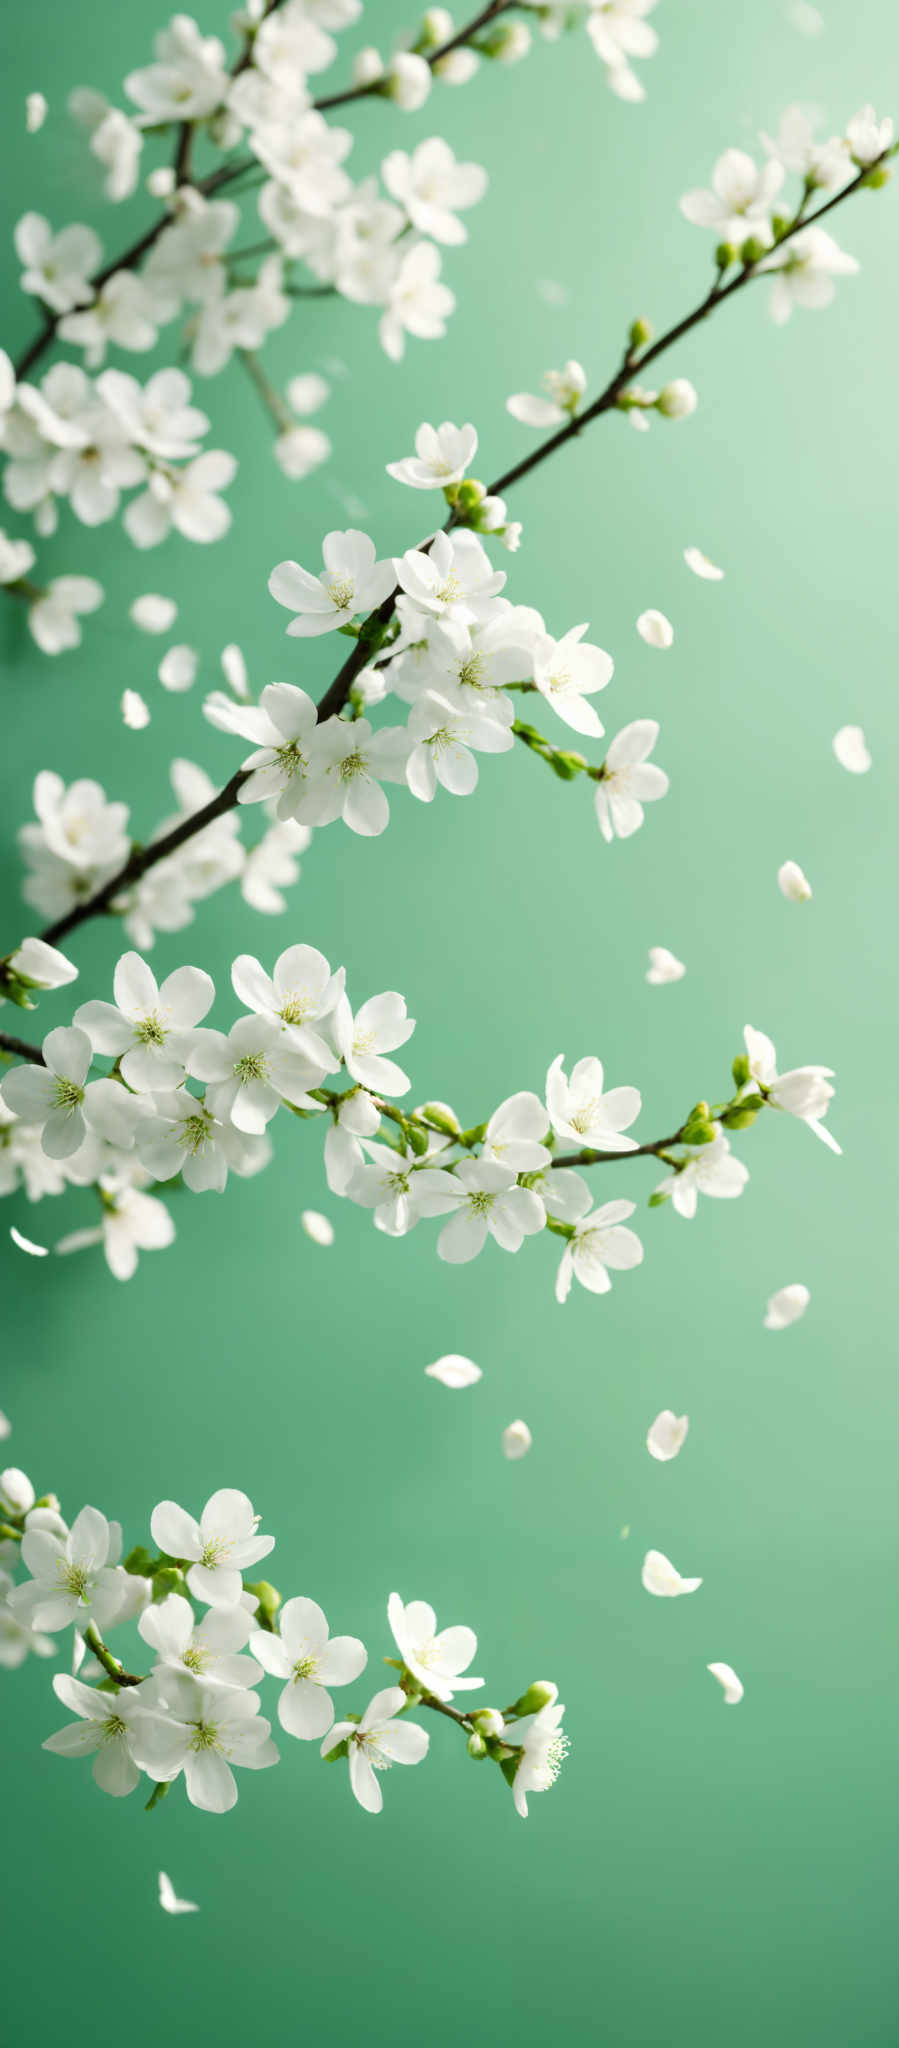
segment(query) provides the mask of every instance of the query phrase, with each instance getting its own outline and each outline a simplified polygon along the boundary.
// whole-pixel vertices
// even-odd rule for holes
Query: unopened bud
[[[499,25],[476,46],[487,56],[504,63],[514,63],[527,55],[531,46],[531,31],[526,25],[508,23]]]
[[[629,342],[632,350],[638,350],[649,344],[652,340],[654,331],[648,319],[642,317],[634,320],[629,330]]]
[[[427,1102],[417,1113],[438,1130],[447,1136],[456,1137],[460,1129],[459,1123],[449,1105],[438,1102]]]
[[[715,253],[715,261],[717,266],[723,270],[731,266],[737,259],[738,250],[732,242],[724,241],[717,246]]]
[[[734,1109],[725,1111],[722,1115],[721,1122],[727,1129],[734,1130],[749,1128],[754,1122],[758,1113],[757,1109],[741,1105]]]
[[[880,189],[890,182],[892,175],[890,168],[885,165],[878,165],[869,170],[862,182],[864,186],[875,190]]]
[[[459,484],[457,488],[456,500],[461,510],[468,511],[475,509],[482,501],[486,494],[485,486],[478,480],[471,478],[465,478]]]
[[[732,1073],[734,1081],[737,1087],[744,1086],[750,1080],[750,1063],[748,1055],[740,1054],[734,1058],[732,1065]]]
[[[151,1578],[151,1601],[156,1605],[173,1593],[189,1600],[184,1581],[184,1575],[178,1567],[162,1567]],[[133,1566],[128,1568],[133,1572]]]
[[[21,1518],[28,1514],[35,1504],[35,1496],[33,1486],[25,1473],[19,1468],[10,1467],[0,1472],[0,1510],[6,1516]]]
[[[472,1713],[471,1717],[474,1727],[485,1737],[498,1738],[503,1735],[505,1726],[502,1714],[497,1710],[489,1708],[482,1708]]]
[[[749,267],[759,262],[766,253],[766,245],[757,237],[751,236],[741,246],[739,254],[743,267]]]
[[[469,1756],[476,1760],[483,1760],[487,1754],[487,1745],[482,1735],[476,1730],[468,1737],[467,1748]]]
[[[258,1604],[256,1620],[269,1629],[274,1630],[274,1618],[282,1602],[282,1596],[268,1581],[260,1581],[253,1584],[247,1584],[244,1589],[256,1597]]]
[[[664,417],[675,420],[687,417],[697,409],[698,397],[695,388],[688,379],[678,378],[667,383],[659,393],[655,409]]]
[[[558,1696],[558,1688],[552,1681],[533,1681],[525,1692],[514,1704],[512,1711],[520,1718],[538,1712],[543,1708],[554,1704]]]

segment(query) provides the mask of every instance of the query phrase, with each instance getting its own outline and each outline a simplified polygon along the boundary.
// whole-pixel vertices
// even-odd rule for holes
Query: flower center
[[[200,1645],[190,1644],[183,1653],[181,1661],[187,1668],[196,1674],[200,1674],[204,1669],[209,1653]]]
[[[207,1750],[220,1750],[223,1746],[221,1741],[219,1728],[214,1724],[209,1724],[202,1722],[195,1725],[195,1731],[189,1746],[192,1751],[199,1752]]]
[[[296,991],[286,998],[278,1013],[281,1020],[290,1025],[300,1025],[313,1008],[313,999],[309,996],[301,994]]]
[[[56,1106],[63,1109],[71,1116],[84,1098],[84,1090],[73,1082],[65,1079],[60,1078],[55,1080],[55,1096]]]
[[[88,1598],[89,1575],[87,1566],[60,1560],[60,1574],[62,1589],[82,1602]]]
[[[152,1012],[138,1019],[134,1025],[134,1034],[138,1043],[160,1047],[164,1045],[167,1033],[157,1013]]]
[[[328,582],[324,586],[333,603],[338,610],[349,609],[354,595],[354,587],[353,580],[348,577],[341,577],[334,575],[329,578]]]
[[[126,1735],[126,1724],[117,1714],[112,1713],[106,1718],[101,1737],[101,1741],[106,1742],[118,1739]]]
[[[467,660],[460,664],[457,674],[459,684],[463,687],[480,689],[484,687],[484,678],[486,667],[485,657],[479,653],[473,653]]]
[[[280,768],[287,778],[291,779],[298,773],[304,773],[308,764],[307,759],[301,752],[298,743],[294,740],[274,750],[274,754]]]
[[[339,779],[345,783],[352,782],[356,777],[367,773],[367,764],[365,756],[357,750],[347,755],[337,764]]]
[[[239,1085],[243,1086],[253,1081],[266,1080],[268,1073],[268,1060],[263,1052],[245,1054],[235,1063],[233,1071]]]
[[[472,1214],[488,1216],[496,1198],[494,1193],[480,1190],[468,1194],[468,1203]]]
[[[462,587],[455,573],[451,571],[443,585],[435,591],[435,596],[438,601],[449,604],[458,599],[462,593]]]
[[[585,1135],[593,1126],[600,1112],[600,1104],[601,1098],[592,1098],[572,1114],[570,1121],[573,1128],[581,1135]]]
[[[317,1669],[317,1659],[312,1655],[308,1655],[296,1662],[293,1667],[293,1677],[295,1681],[313,1679]]]
[[[209,1570],[215,1570],[233,1546],[225,1539],[220,1537],[209,1539],[205,1544],[199,1561],[203,1567]]]
[[[194,1155],[198,1154],[206,1145],[212,1142],[212,1117],[199,1105],[197,1111],[184,1119],[180,1129],[180,1143],[184,1149]]]

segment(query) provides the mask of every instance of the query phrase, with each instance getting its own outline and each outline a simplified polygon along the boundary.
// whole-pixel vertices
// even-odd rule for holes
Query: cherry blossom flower
[[[43,1064],[29,1062],[15,1068],[4,1078],[0,1092],[7,1107],[27,1123],[40,1126],[42,1148],[51,1159],[68,1159],[83,1143],[88,1125],[114,1144],[130,1144],[133,1131],[127,1090],[109,1079],[85,1081],[94,1055],[87,1032],[77,1027],[57,1027],[44,1038],[42,1050]]]
[[[454,1176],[420,1165],[414,1153],[398,1153],[390,1147],[364,1140],[369,1163],[359,1163],[344,1190],[350,1199],[361,1205],[373,1209],[376,1226],[390,1236],[404,1236],[422,1218],[446,1213],[454,1205]]]
[[[196,1623],[191,1605],[179,1594],[174,1593],[144,1609],[137,1622],[143,1640],[158,1653],[157,1672],[169,1667],[188,1671],[205,1681],[245,1688],[253,1686],[263,1677],[262,1663],[253,1655],[243,1655],[255,1631],[253,1612],[240,1599],[231,1607],[211,1607],[200,1623]]]
[[[40,938],[27,936],[5,960],[0,960],[0,989],[15,985],[15,1000],[24,1008],[36,1007],[27,1000],[27,992],[31,990],[50,990],[72,983],[78,976],[78,969],[63,953]]]
[[[425,802],[433,801],[438,783],[450,793],[459,796],[471,794],[479,781],[475,752],[499,753],[508,751],[515,745],[512,730],[489,715],[487,706],[482,713],[476,706],[462,711],[434,691],[425,691],[413,706],[408,722],[407,733],[411,748],[404,763],[406,780],[413,795]]]
[[[21,1619],[28,1618],[39,1629],[54,1633],[75,1623],[82,1634],[93,1621],[101,1631],[115,1620],[122,1607],[127,1589],[127,1574],[108,1560],[118,1554],[120,1533],[95,1507],[83,1507],[65,1536],[47,1528],[27,1527],[21,1546],[21,1558],[31,1575],[30,1581],[17,1587],[9,1598],[12,1610]]]
[[[576,1221],[562,1257],[555,1286],[555,1298],[560,1303],[566,1302],[575,1276],[591,1293],[604,1294],[612,1289],[608,1270],[629,1270],[641,1263],[644,1255],[641,1241],[632,1230],[622,1227],[626,1218],[634,1213],[635,1204],[624,1200],[612,1200]]]
[[[103,1212],[101,1225],[76,1231],[60,1239],[55,1246],[56,1253],[66,1255],[99,1244],[103,1246],[107,1265],[113,1276],[122,1282],[132,1278],[137,1269],[139,1251],[167,1248],[175,1239],[175,1227],[169,1212],[162,1201],[114,1177],[104,1177],[100,1184],[103,1197]]]
[[[440,281],[441,257],[439,248],[432,241],[420,241],[412,247],[402,260],[391,288],[387,306],[379,324],[379,335],[382,347],[391,360],[400,362],[404,353],[406,333],[421,339],[439,339],[445,336],[447,319],[455,309],[455,294]]]
[[[240,1018],[227,1035],[205,1030],[191,1056],[192,1072],[207,1084],[206,1101],[214,1117],[249,1134],[262,1134],[284,1100],[302,1109],[315,1110],[307,1089],[319,1085],[328,1066],[334,1065],[334,1055],[329,1053],[325,1067],[312,1063],[290,1040],[277,1021],[265,1016],[253,1015]]]
[[[666,773],[648,759],[659,736],[659,723],[649,718],[633,722],[621,730],[612,741],[604,763],[602,779],[597,783],[595,800],[597,817],[603,838],[610,844],[616,835],[620,838],[630,837],[642,826],[644,819],[643,804],[663,798],[669,787],[669,779]]]
[[[0,529],[0,584],[5,586],[16,584],[26,577],[33,566],[36,558],[34,549],[28,541],[12,539]]]
[[[522,1419],[516,1419],[505,1428],[502,1435],[502,1448],[504,1457],[509,1461],[517,1462],[527,1454],[532,1446],[532,1434],[527,1424]]]
[[[718,240],[740,245],[749,237],[770,245],[772,238],[771,211],[784,179],[784,165],[772,157],[759,169],[749,155],[738,149],[728,149],[717,160],[712,173],[711,189],[693,189],[680,200],[680,211],[692,223],[715,231]]]
[[[319,635],[351,622],[355,614],[374,610],[392,591],[395,581],[393,560],[376,561],[374,544],[365,533],[352,529],[328,533],[323,544],[324,572],[317,578],[292,561],[280,563],[270,574],[268,588],[276,601],[297,614],[286,628],[288,635]]]
[[[96,1752],[92,1776],[101,1789],[115,1797],[127,1796],[136,1788],[141,1774],[137,1760],[148,1730],[152,1727],[153,1717],[145,1708],[137,1690],[120,1689],[111,1694],[87,1685],[65,1673],[55,1673],[52,1688],[63,1705],[71,1709],[79,1718],[49,1737],[42,1746],[45,1750],[64,1756],[79,1756]]]
[[[667,1462],[677,1456],[687,1436],[689,1423],[687,1416],[678,1417],[672,1411],[663,1410],[656,1417],[649,1429],[646,1440],[649,1453],[656,1461]]]
[[[266,1136],[245,1133],[231,1124],[217,1120],[206,1103],[182,1087],[174,1092],[154,1092],[155,1115],[148,1116],[139,1133],[138,1150],[141,1162],[156,1179],[164,1181],[181,1174],[186,1186],[195,1192],[224,1191],[229,1169],[246,1178],[267,1164],[272,1152]]]
[[[446,1354],[424,1369],[426,1375],[437,1380],[449,1389],[457,1390],[474,1384],[482,1378],[482,1369],[462,1354]]]
[[[663,1553],[650,1549],[645,1555],[641,1576],[645,1590],[657,1597],[677,1597],[697,1590],[703,1583],[701,1578],[683,1578]]]
[[[547,1112],[540,1098],[530,1091],[521,1091],[505,1100],[492,1114],[487,1123],[481,1156],[499,1161],[520,1174],[537,1171],[549,1163],[551,1153],[543,1141],[547,1131]]]
[[[709,1663],[706,1667],[722,1687],[724,1696],[724,1703],[730,1705],[739,1703],[744,1697],[744,1685],[732,1667],[726,1662]]]
[[[146,291],[141,279],[133,273],[125,270],[115,273],[103,283],[88,309],[67,314],[59,322],[58,331],[60,338],[84,348],[87,367],[96,369],[103,363],[109,344],[136,352],[152,349],[157,339],[157,327],[150,313]]]
[[[260,1520],[247,1496],[239,1490],[224,1487],[211,1496],[204,1507],[199,1522],[169,1499],[158,1504],[151,1513],[151,1536],[159,1549],[178,1561],[189,1561],[186,1585],[195,1598],[217,1608],[233,1608],[242,1594],[242,1571],[259,1562],[274,1549],[275,1537],[256,1534]]]
[[[605,1151],[625,1152],[637,1149],[637,1140],[623,1135],[640,1113],[642,1104],[639,1090],[628,1085],[603,1093],[604,1072],[601,1060],[589,1055],[576,1063],[568,1080],[564,1071],[564,1054],[559,1054],[551,1064],[546,1079],[547,1111],[554,1130],[558,1136]]]
[[[405,999],[394,990],[370,997],[354,1015],[346,995],[341,994],[335,1007],[333,1027],[336,1045],[351,1077],[363,1087],[394,1097],[408,1092],[411,1083],[404,1071],[384,1055],[397,1049],[408,1041],[415,1027],[415,1020],[407,1017]]]
[[[525,1729],[521,1754],[512,1783],[513,1797],[516,1810],[521,1817],[528,1818],[527,1796],[532,1793],[550,1790],[556,1779],[569,1747],[568,1738],[560,1732],[560,1724],[565,1711],[565,1705],[556,1701],[539,1710]],[[520,1731],[516,1724],[514,1732],[517,1737]]]
[[[893,141],[894,125],[890,117],[878,118],[872,103],[866,103],[851,119],[847,125],[846,139],[853,161],[862,167],[872,164],[889,149]]]
[[[567,725],[580,733],[602,737],[604,729],[594,708],[585,698],[608,685],[614,670],[613,659],[600,647],[582,643],[588,627],[585,623],[571,628],[558,642],[545,634],[539,635],[535,641],[533,676],[536,687]]]
[[[34,640],[44,653],[57,654],[79,645],[81,640],[80,617],[97,610],[104,600],[104,589],[94,578],[66,574],[50,580],[43,592],[28,608],[28,626]]]
[[[670,621],[659,611],[650,609],[640,614],[636,622],[638,634],[648,645],[661,650],[667,649],[673,644],[674,632]]]
[[[710,560],[698,547],[692,545],[684,549],[683,556],[685,563],[692,573],[701,579],[716,581],[723,580],[725,572],[714,564]]]
[[[239,804],[273,801],[277,820],[294,819],[306,787],[317,720],[316,706],[303,690],[285,683],[273,683],[263,690],[259,706],[240,705],[216,690],[204,699],[204,715],[214,726],[253,741],[258,751],[244,760],[243,767],[251,772],[237,795]]]
[[[477,1637],[468,1626],[453,1626],[438,1633],[435,1612],[426,1601],[416,1600],[405,1604],[395,1591],[388,1600],[388,1622],[406,1668],[425,1690],[444,1702],[451,1701],[456,1691],[478,1689],[485,1683],[482,1678],[459,1675],[466,1671],[477,1651]]]
[[[431,70],[425,59],[416,53],[400,50],[394,56],[385,74],[385,89],[392,100],[404,111],[417,111],[428,98],[432,86]]]
[[[477,451],[478,438],[476,428],[469,423],[460,428],[446,421],[437,429],[427,424],[420,425],[415,438],[415,455],[387,465],[387,473],[396,480],[417,489],[443,489],[462,480]]]
[[[483,198],[488,183],[487,172],[477,163],[458,163],[451,148],[442,138],[434,137],[419,144],[411,154],[399,150],[391,151],[382,163],[381,173],[388,192],[404,209],[413,226],[422,234],[442,244],[459,244],[467,240],[467,230],[457,218],[457,212],[473,206]]]
[[[68,98],[68,111],[88,133],[90,150],[107,173],[102,184],[105,196],[116,204],[131,196],[137,185],[143,137],[137,125],[121,110],[110,105],[103,94],[89,88],[75,88]]]
[[[157,1782],[169,1782],[183,1771],[188,1799],[198,1809],[216,1813],[230,1811],[238,1799],[232,1764],[255,1770],[278,1763],[280,1755],[270,1737],[270,1723],[261,1714],[259,1696],[251,1690],[200,1681],[187,1671],[178,1672],[168,1667],[146,1683],[154,1685],[164,1711],[150,1714],[138,1735],[141,1764]]]
[[[335,1723],[322,1743],[321,1752],[324,1757],[340,1743],[346,1742],[351,1787],[358,1802],[367,1811],[376,1813],[382,1810],[383,1794],[375,1773],[389,1769],[393,1764],[412,1765],[424,1760],[429,1744],[429,1733],[419,1725],[399,1718],[408,1704],[406,1695],[399,1686],[383,1689],[370,1701],[358,1724],[350,1721]]]
[[[836,733],[832,743],[834,755],[841,766],[849,772],[855,774],[867,773],[872,765],[872,758],[867,745],[863,729],[859,726],[845,726]]]
[[[158,469],[153,472],[148,490],[131,501],[125,510],[124,523],[130,539],[141,549],[156,546],[165,538],[173,526],[187,539],[199,544],[209,544],[222,537],[231,525],[231,510],[218,494],[232,483],[237,469],[237,459],[225,450],[208,450],[194,458],[183,470],[164,472]]]
[[[210,1008],[215,992],[214,983],[203,970],[190,966],[177,969],[159,987],[150,968],[136,952],[122,954],[114,972],[114,1004],[93,1000],[79,1007],[73,1022],[87,1034],[96,1052],[117,1056],[124,1081],[135,1090],[174,1089],[184,1080],[196,1039],[195,1029]]]
[[[478,1256],[490,1234],[502,1249],[511,1252],[519,1251],[524,1238],[545,1228],[545,1211],[539,1197],[530,1189],[517,1186],[516,1172],[493,1159],[462,1159],[448,1181],[458,1189],[454,1202],[457,1212],[443,1228],[438,1239],[437,1249],[440,1259],[453,1263],[464,1263]]]
[[[327,1619],[319,1606],[311,1599],[300,1597],[289,1599],[278,1611],[278,1634],[258,1630],[250,1637],[252,1652],[270,1675],[286,1681],[278,1701],[278,1720],[285,1731],[304,1741],[324,1737],[334,1722],[334,1708],[328,1688],[352,1683],[364,1670],[368,1656],[363,1643],[350,1635],[330,1639]]]
[[[776,1052],[772,1041],[764,1034],[747,1025],[744,1029],[744,1040],[749,1061],[751,1078],[770,1105],[799,1118],[835,1153],[840,1154],[841,1148],[821,1121],[835,1090],[829,1085],[834,1071],[820,1066],[807,1066],[778,1075],[776,1069]]]
[[[345,1196],[356,1170],[365,1162],[359,1139],[374,1135],[380,1124],[380,1113],[375,1104],[363,1088],[357,1087],[353,1092],[341,1099],[326,1134],[324,1150],[325,1171],[329,1188],[337,1195]]]
[[[563,425],[575,413],[586,387],[586,373],[580,364],[572,359],[567,362],[559,372],[551,370],[544,373],[543,382],[547,397],[529,393],[515,393],[506,400],[506,410],[519,422],[537,428]]]
[[[778,872],[778,885],[783,896],[788,900],[798,903],[810,900],[813,892],[803,871],[796,862],[791,860],[782,864]]]
[[[330,1017],[343,990],[345,977],[343,968],[333,974],[326,958],[312,946],[299,944],[288,948],[278,956],[270,978],[256,958],[240,954],[232,965],[232,984],[237,997],[251,1011],[278,1024],[288,1045],[311,1061],[319,1061],[327,1072],[336,1064],[332,1045],[313,1027],[315,1022]]]
[[[139,119],[150,127],[169,121],[196,121],[212,114],[221,103],[227,89],[228,75],[224,48],[217,37],[203,37],[195,21],[187,15],[177,14],[154,38],[154,63],[127,76],[124,82],[125,91],[141,110]]]
[[[814,123],[796,103],[787,107],[781,118],[777,134],[774,138],[762,132],[761,139],[766,150],[785,170],[801,176],[810,186],[831,189],[843,183],[849,169],[847,145],[843,138],[833,137],[823,143],[814,141]]]
[[[759,268],[774,272],[770,298],[770,314],[775,324],[783,324],[790,319],[794,306],[806,309],[820,309],[829,305],[835,296],[835,276],[856,274],[860,268],[857,260],[838,246],[832,236],[820,227],[811,225],[799,230],[763,260]]]
[[[16,251],[25,268],[21,279],[22,289],[41,298],[54,313],[63,314],[89,302],[93,295],[90,277],[99,267],[102,256],[101,242],[92,229],[82,224],[73,224],[55,234],[44,216],[27,212],[18,222],[14,234]]]
[[[417,637],[422,620],[446,617],[464,625],[487,621],[491,599],[503,589],[506,579],[505,572],[494,570],[478,536],[465,529],[450,536],[438,531],[426,550],[410,550],[394,564],[397,580],[403,593],[397,602],[397,611],[403,625]]]
[[[5,1569],[0,1566],[0,1670],[12,1670],[20,1668],[30,1653],[44,1658],[56,1655],[57,1646],[53,1638],[36,1630],[26,1621],[19,1620],[8,1604],[8,1597],[13,1588],[13,1580]]]
[[[793,1283],[775,1292],[769,1299],[763,1324],[766,1329],[779,1330],[787,1327],[804,1315],[810,1303],[810,1291],[803,1283]]]
[[[377,836],[386,829],[390,814],[388,801],[380,781],[404,782],[410,742],[403,727],[383,727],[374,732],[366,719],[345,720],[335,716],[317,728],[310,756],[306,779],[294,812],[300,823],[320,828],[341,818],[350,830],[362,836]]]
[[[695,1217],[699,1194],[722,1198],[735,1198],[741,1195],[749,1177],[747,1166],[732,1154],[727,1136],[718,1124],[713,1124],[716,1136],[713,1142],[702,1146],[686,1148],[686,1164],[668,1175],[657,1186],[655,1193],[670,1196],[673,1206],[680,1216],[690,1219]]]
[[[206,415],[190,403],[192,386],[189,379],[181,369],[169,367],[156,372],[143,387],[137,378],[117,369],[106,370],[96,381],[96,390],[120,423],[129,440],[146,452],[165,461],[179,461],[197,455],[201,438],[208,431],[209,421]],[[152,630],[165,630],[160,625]]]

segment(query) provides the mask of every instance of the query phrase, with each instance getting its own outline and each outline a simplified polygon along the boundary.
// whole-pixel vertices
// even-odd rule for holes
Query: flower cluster
[[[369,1661],[365,1645],[353,1635],[331,1636],[325,1614],[314,1600],[300,1595],[283,1601],[269,1582],[245,1579],[275,1548],[245,1492],[227,1487],[214,1492],[197,1518],[170,1499],[156,1504],[149,1522],[155,1553],[139,1545],[122,1560],[122,1527],[88,1505],[68,1527],[54,1494],[38,1498],[25,1472],[11,1467],[0,1474],[0,1665],[14,1670],[31,1654],[56,1656],[58,1638],[72,1631],[71,1672],[56,1672],[52,1691],[75,1718],[45,1740],[44,1749],[65,1757],[93,1756],[93,1780],[115,1798],[132,1794],[144,1775],[154,1806],[182,1775],[188,1801],[203,1812],[225,1813],[238,1801],[235,1767],[259,1771],[280,1762],[257,1688],[267,1675],[277,1681],[276,1719],[286,1735],[303,1742],[319,1742],[322,1757],[347,1760],[351,1792],[367,1812],[379,1812],[383,1802],[380,1775],[394,1764],[417,1765],[429,1751],[429,1732],[409,1715],[417,1708],[434,1710],[462,1729],[470,1757],[497,1761],[511,1786],[516,1810],[526,1818],[528,1793],[550,1788],[566,1749],[555,1685],[537,1682],[509,1708],[460,1711],[450,1705],[456,1693],[481,1689],[484,1679],[465,1675],[478,1647],[474,1631],[459,1625],[439,1630],[432,1606],[391,1593],[386,1612],[398,1657],[386,1659],[397,1674],[395,1684],[376,1692],[362,1711],[337,1720],[332,1692],[356,1683]],[[133,1621],[154,1662],[146,1675],[130,1672],[108,1646],[109,1634]]]
[[[371,1211],[376,1229],[402,1237],[424,1219],[438,1220],[437,1255],[451,1265],[471,1261],[491,1238],[504,1252],[518,1252],[527,1238],[547,1231],[565,1240],[555,1297],[564,1303],[575,1278],[592,1294],[609,1292],[610,1272],[640,1265],[644,1246],[628,1224],[636,1204],[618,1197],[595,1208],[589,1185],[576,1169],[638,1153],[652,1155],[670,1168],[650,1202],[671,1201],[680,1216],[695,1216],[698,1196],[738,1197],[749,1176],[731,1152],[727,1131],[748,1128],[766,1105],[801,1118],[835,1151],[840,1150],[822,1120],[833,1092],[827,1068],[805,1067],[778,1077],[771,1040],[747,1026],[746,1051],[734,1064],[735,1095],[724,1104],[698,1103],[672,1138],[641,1146],[629,1133],[641,1110],[640,1092],[631,1086],[606,1087],[602,1062],[592,1055],[578,1060],[568,1074],[562,1053],[549,1066],[543,1097],[524,1089],[504,1100],[483,1123],[465,1129],[448,1103],[431,1101],[410,1112],[399,1106],[412,1082],[393,1056],[415,1030],[401,993],[387,990],[352,1008],[343,967],[335,971],[316,948],[298,943],[280,954],[270,974],[256,957],[241,954],[232,965],[232,986],[244,1010],[226,1034],[205,1024],[216,993],[210,976],[194,965],[177,968],[160,986],[139,953],[125,953],[115,969],[112,1003],[92,999],[77,1007],[71,1026],[50,1031],[39,1056],[12,1069],[1,1084],[0,1172],[6,1192],[22,1181],[31,1200],[60,1191],[66,1181],[99,1188],[102,1222],[59,1241],[62,1253],[102,1242],[111,1271],[121,1279],[134,1274],[139,1250],[163,1247],[175,1236],[169,1210],[147,1186],[179,1180],[192,1192],[224,1191],[229,1172],[244,1177],[257,1173],[271,1158],[269,1127],[280,1109],[325,1124],[324,1168],[331,1192]],[[60,982],[73,970],[59,954],[42,970]],[[112,1062],[107,1071],[89,1078],[97,1058]]]

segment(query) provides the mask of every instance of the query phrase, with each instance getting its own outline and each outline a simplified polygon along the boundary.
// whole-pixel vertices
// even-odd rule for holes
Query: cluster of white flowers
[[[76,1718],[44,1741],[45,1750],[66,1757],[93,1756],[93,1780],[115,1798],[130,1795],[145,1775],[154,1804],[182,1774],[188,1801],[203,1812],[225,1813],[238,1801],[234,1767],[262,1770],[280,1761],[257,1688],[268,1674],[280,1685],[275,1711],[282,1731],[301,1742],[319,1741],[322,1757],[347,1759],[352,1793],[366,1812],[382,1810],[381,1773],[393,1765],[422,1762],[430,1746],[427,1730],[407,1716],[418,1706],[446,1709],[456,1694],[482,1688],[484,1680],[465,1674],[478,1648],[474,1631],[459,1625],[439,1630],[432,1606],[391,1593],[386,1615],[399,1657],[391,1660],[399,1680],[375,1694],[363,1711],[336,1722],[332,1690],[353,1684],[365,1670],[369,1652],[354,1635],[331,1636],[322,1607],[305,1595],[282,1601],[268,1582],[246,1583],[244,1576],[271,1554],[276,1539],[258,1533],[260,1519],[245,1492],[227,1487],[214,1492],[197,1519],[171,1499],[156,1504],[149,1522],[156,1555],[139,1545],[122,1561],[122,1529],[92,1506],[84,1506],[69,1528],[54,1495],[38,1497],[28,1475],[12,1466],[0,1474],[0,1666],[14,1670],[31,1655],[56,1656],[57,1638],[72,1629],[72,1671],[55,1673],[52,1691]],[[451,1714],[466,1736],[469,1755],[499,1763],[525,1818],[528,1792],[550,1789],[566,1749],[555,1685],[538,1681],[512,1707]],[[146,1676],[127,1671],[108,1645],[109,1633],[133,1620],[155,1660]]]
[[[679,203],[686,220],[714,232],[718,246],[717,260],[722,271],[738,260],[773,273],[770,302],[771,317],[779,325],[787,321],[795,308],[818,309],[830,304],[835,294],[835,277],[857,273],[857,260],[841,249],[830,233],[815,223],[792,230],[814,192],[836,192],[861,174],[876,178],[873,168],[890,149],[893,138],[893,120],[878,118],[872,105],[866,104],[850,119],[844,135],[816,141],[813,122],[798,104],[786,109],[775,137],[761,134],[766,159],[760,166],[743,149],[729,148],[715,162],[709,187],[690,190]],[[792,206],[783,196],[784,179],[790,173],[802,180],[801,200]]]

